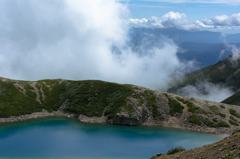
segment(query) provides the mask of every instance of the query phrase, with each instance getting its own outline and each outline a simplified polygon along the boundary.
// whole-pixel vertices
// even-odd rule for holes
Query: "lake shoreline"
[[[52,117],[59,117],[77,119],[80,123],[93,124],[106,124],[123,125],[127,125],[125,124],[118,124],[109,122],[105,116],[99,117],[88,117],[83,115],[79,115],[67,113],[60,110],[51,112],[48,112],[44,110],[45,111],[39,112],[35,112],[35,113],[18,116],[12,116],[8,118],[0,118],[0,125],[3,124],[13,123],[22,122],[30,120],[45,118]],[[227,132],[227,130],[225,133],[221,131],[214,131],[218,129],[214,128],[201,129],[194,127],[190,128],[182,127],[171,125],[162,124],[154,122],[149,121],[139,125],[129,125],[132,126],[143,126],[152,127],[167,128],[179,130],[184,130],[198,132],[213,134],[222,135],[231,135],[235,130],[231,132]]]

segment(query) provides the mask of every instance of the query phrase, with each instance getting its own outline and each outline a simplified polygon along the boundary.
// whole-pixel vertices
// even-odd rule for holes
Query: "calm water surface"
[[[174,146],[182,146],[188,149],[198,147],[218,141],[226,136],[220,135],[216,135],[170,129],[165,129],[153,127],[133,126],[105,125],[86,124],[80,123],[76,119],[54,118],[49,118],[45,119],[41,119],[32,121],[4,125],[0,125],[0,157],[64,157],[95,158],[111,158],[127,159],[125,158],[147,159],[159,152],[165,153]]]

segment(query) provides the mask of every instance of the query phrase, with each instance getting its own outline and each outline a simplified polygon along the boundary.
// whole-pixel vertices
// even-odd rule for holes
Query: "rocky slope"
[[[137,125],[144,125],[165,127],[221,134],[228,134],[240,128],[239,124],[240,120],[240,107],[232,105],[201,100],[153,90],[131,85],[121,85],[121,84],[90,80],[86,81],[52,80],[43,80],[34,82],[20,81],[1,78],[0,81],[0,122],[2,123],[26,120],[41,117],[53,116],[76,117],[82,122],[89,123],[105,123],[114,124]]]
[[[150,159],[239,159],[240,157],[240,132],[235,132],[237,133],[233,133],[231,136],[227,137],[220,141],[212,144],[206,145],[205,146],[176,153],[171,155],[163,154],[160,153],[155,156],[154,156]]]

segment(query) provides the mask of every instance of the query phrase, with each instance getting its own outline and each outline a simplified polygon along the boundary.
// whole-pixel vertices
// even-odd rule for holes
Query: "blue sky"
[[[173,0],[120,0],[120,2],[127,5],[130,12],[130,18],[132,18],[130,21],[131,24],[136,27],[148,27],[171,28],[187,30],[202,30],[217,31],[229,33],[240,33],[240,0]]]
[[[144,18],[148,18],[152,16],[156,16],[160,17],[167,13],[171,11],[176,12],[185,13],[190,20],[195,20],[203,18],[209,18],[213,17],[217,15],[224,15],[230,16],[233,14],[239,13],[240,11],[240,0],[239,2],[235,1],[235,3],[232,1],[215,1],[214,3],[210,0],[203,3],[196,2],[192,1],[185,2],[185,0],[181,0],[184,2],[174,3],[175,2],[179,0],[172,1],[174,0],[157,1],[159,0],[129,0],[127,1],[122,1],[120,2],[128,4],[129,9],[131,12],[131,18],[137,18],[139,19]]]

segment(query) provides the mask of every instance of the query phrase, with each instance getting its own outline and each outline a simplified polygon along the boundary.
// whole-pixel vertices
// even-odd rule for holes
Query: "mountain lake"
[[[44,119],[39,119],[22,122],[6,124],[0,125],[0,158],[63,158],[96,159],[148,159],[152,156],[158,153],[166,153],[170,149],[177,146],[182,146],[187,149],[190,149],[217,142],[228,135],[218,135],[203,133],[180,130],[155,127],[139,126],[107,125],[109,124],[88,124],[80,123],[77,119],[57,118],[42,118]]]

